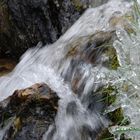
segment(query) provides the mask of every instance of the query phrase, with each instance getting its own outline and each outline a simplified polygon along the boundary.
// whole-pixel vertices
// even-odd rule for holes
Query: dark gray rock
[[[0,102],[0,130],[2,130],[4,134],[0,138],[3,140],[41,140],[43,135],[48,129],[49,126],[54,123],[54,119],[56,115],[57,111],[58,103],[58,98],[56,94],[45,84],[35,84],[33,86],[23,90],[19,90],[15,91],[13,95],[4,100],[4,101]],[[7,127],[7,129],[6,130],[3,128]]]
[[[96,6],[104,2],[103,1],[89,0],[19,0],[3,0],[0,4],[0,10],[1,14],[0,19],[0,27],[1,25],[0,34],[0,42],[1,40],[0,49],[0,56],[5,55],[11,55],[14,57],[20,57],[28,48],[36,46],[36,44],[40,41],[44,42],[42,43],[44,44],[48,43],[47,44],[55,42],[62,34],[66,32],[66,31],[80,16],[90,5],[96,5]]]

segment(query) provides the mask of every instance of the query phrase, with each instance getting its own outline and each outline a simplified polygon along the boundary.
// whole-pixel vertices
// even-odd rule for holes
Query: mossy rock
[[[120,108],[116,109],[115,111],[108,113],[108,115],[110,119],[113,123],[113,124],[117,125],[116,124],[118,125],[121,124],[121,123],[124,119],[123,110]]]
[[[97,140],[114,140],[114,136],[107,130],[109,129],[106,129],[103,131],[102,132],[98,138]]]
[[[84,3],[80,0],[72,0],[73,5],[75,6],[78,11],[83,10],[81,9],[86,9],[88,6],[88,4],[84,2]]]
[[[116,91],[115,87],[111,86],[109,86],[106,88],[101,89],[101,92],[104,97],[104,100],[107,105],[108,106],[115,102],[116,98],[116,95],[113,94],[112,96],[113,91],[114,92],[116,92]]]
[[[118,70],[116,69],[120,66],[119,63],[117,56],[116,51],[112,45],[108,45],[107,44],[105,53],[106,55],[109,59],[109,60],[106,64],[108,68],[114,70]]]
[[[111,119],[111,125],[110,123],[111,127],[113,125],[121,125],[119,126],[123,125],[121,126],[127,125],[129,124],[129,120],[124,117],[122,108],[119,108],[111,112],[107,113],[107,115],[109,119],[110,121]],[[117,93],[117,89],[116,91],[115,87],[109,86],[107,87],[103,87],[99,90],[102,94],[103,96],[102,100],[105,102],[106,106],[107,107],[113,104],[114,102],[115,104],[116,98],[116,94],[112,94],[113,92]],[[100,136],[100,139],[98,140],[114,140],[114,136],[111,134],[110,133],[108,130],[106,130],[102,132]],[[126,140],[125,137],[123,138],[123,136],[121,140]]]
[[[5,132],[3,137],[1,138],[4,140],[15,140],[26,139],[35,140],[33,139],[39,140],[41,139],[43,135],[48,129],[50,125],[54,123],[54,121],[57,111],[58,103],[58,99],[59,99],[55,93],[45,84],[36,84],[26,89],[20,90],[15,91],[13,95],[4,100],[5,101],[0,102],[0,125],[1,129],[3,129],[8,126],[7,130]]]

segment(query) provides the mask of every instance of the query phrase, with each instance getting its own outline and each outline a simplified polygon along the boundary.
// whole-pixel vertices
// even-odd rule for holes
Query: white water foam
[[[125,14],[130,8],[130,4],[126,2],[119,0],[113,0],[97,8],[89,8],[73,26],[56,42],[54,44],[40,48],[40,43],[36,48],[28,50],[23,56],[20,62],[16,67],[13,72],[8,75],[4,77],[0,78],[0,101],[12,94],[16,89],[20,89],[25,88],[34,84],[35,83],[45,82],[49,87],[57,93],[60,98],[58,114],[57,115],[54,126],[51,126],[44,136],[43,140],[92,140],[96,139],[96,135],[98,135],[98,131],[103,127],[107,127],[108,122],[96,109],[91,111],[87,110],[88,100],[83,103],[81,102],[87,94],[92,91],[96,91],[97,87],[102,84],[106,84],[104,80],[106,76],[107,69],[99,67],[101,66],[94,67],[90,64],[85,64],[81,65],[82,76],[79,83],[78,87],[84,83],[86,83],[82,91],[80,99],[76,94],[75,96],[72,90],[70,82],[66,82],[61,74],[67,75],[68,69],[71,63],[71,59],[66,59],[65,56],[72,46],[68,44],[70,44],[79,38],[92,35],[100,31],[105,31],[114,30],[113,27],[111,28],[109,23],[110,19],[116,15],[120,16]],[[49,136],[53,129],[56,129],[54,136]]]

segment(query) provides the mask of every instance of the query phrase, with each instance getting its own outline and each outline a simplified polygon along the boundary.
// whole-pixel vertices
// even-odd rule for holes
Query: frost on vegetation
[[[116,87],[117,91],[116,96],[117,94],[117,98],[114,104],[113,104],[108,108],[108,112],[114,111],[116,109],[120,107],[122,108],[124,114],[124,118],[129,120],[129,124],[126,124],[128,125],[122,123],[119,125],[114,126],[110,128],[110,132],[114,134],[116,140],[120,139],[121,134],[125,134],[126,136],[135,140],[139,140],[140,138],[140,15],[139,8],[137,3],[135,3],[134,6],[135,8],[133,17],[133,21],[130,21],[131,27],[134,31],[131,33],[129,33],[123,29],[124,28],[119,27],[116,32],[118,38],[114,43],[114,48],[116,49],[118,61],[119,61],[120,67],[115,71],[110,72],[110,78],[112,79],[111,84]]]

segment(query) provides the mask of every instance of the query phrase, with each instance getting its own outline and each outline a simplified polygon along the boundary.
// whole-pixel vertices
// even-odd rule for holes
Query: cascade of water
[[[106,84],[106,74],[108,71],[104,66],[103,68],[102,63],[105,59],[103,56],[99,58],[103,58],[101,62],[100,59],[98,64],[94,66],[92,63],[86,61],[85,58],[81,59],[81,53],[83,57],[86,55],[89,61],[93,57],[92,50],[97,45],[93,45],[89,48],[85,50],[85,46],[76,48],[77,44],[73,43],[80,39],[79,46],[89,41],[89,37],[100,31],[107,31],[112,30],[109,24],[110,19],[115,15],[122,15],[128,11],[130,7],[129,3],[121,1],[112,0],[106,4],[96,8],[89,8],[73,26],[55,43],[51,45],[42,48],[40,43],[36,48],[28,50],[23,56],[20,62],[16,67],[12,73],[5,77],[0,78],[0,100],[2,100],[13,93],[14,90],[19,89],[25,88],[35,83],[42,82],[47,83],[49,87],[57,93],[60,98],[59,104],[59,108],[55,124],[51,126],[44,136],[44,140],[82,140],[95,140],[99,130],[108,125],[108,123],[105,117],[101,116],[101,111],[104,105],[100,102],[98,105],[91,103],[90,98],[91,92],[95,92],[101,85]],[[68,56],[69,52],[73,46],[79,51],[77,55],[73,58]],[[101,96],[92,98],[94,100],[99,100]]]
[[[122,123],[120,126],[116,126],[109,130],[115,135],[116,135],[116,139],[120,139],[121,134],[123,133],[128,137],[137,140],[139,140],[140,138],[140,93],[139,95],[140,89],[140,61],[140,55],[139,57],[140,51],[140,19],[139,6],[137,2],[135,0],[135,3],[133,13],[133,18],[135,19],[129,21],[130,25],[133,30],[132,32],[129,32],[122,28],[118,28],[116,32],[118,38],[114,43],[114,47],[116,50],[118,59],[119,59],[120,66],[117,71],[116,70],[113,74],[113,80],[114,78],[113,84],[116,86],[118,94],[117,95],[117,99],[114,105],[111,106],[111,110],[114,110],[114,108],[122,107],[125,119],[129,120],[129,123],[126,125]]]
[[[70,51],[71,46],[70,44],[76,40],[78,40],[78,38],[92,35],[100,31],[106,31],[111,30],[110,26],[109,25],[109,20],[116,14],[122,15],[127,12],[130,6],[130,4],[129,3],[120,1],[113,0],[109,2],[108,3],[96,8],[89,8],[75,24],[54,44],[40,48],[40,43],[36,48],[28,50],[22,57],[21,61],[16,67],[12,73],[5,77],[0,78],[0,98],[1,100],[12,94],[14,90],[24,88],[33,84],[37,82],[49,82],[49,80],[53,79],[54,76],[52,76],[54,73],[59,77],[58,71],[58,67],[59,67],[68,51],[69,49]],[[82,41],[82,42],[86,41],[86,38]],[[56,92],[58,92],[57,89]]]

